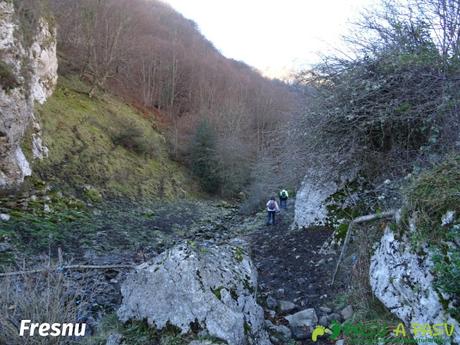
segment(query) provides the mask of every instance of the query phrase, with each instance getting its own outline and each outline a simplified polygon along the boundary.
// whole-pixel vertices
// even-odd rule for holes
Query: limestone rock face
[[[447,323],[455,327],[454,333],[447,344],[460,344],[460,324],[450,316],[444,308],[439,296],[433,284],[433,276],[431,272],[433,265],[430,255],[426,253],[423,257],[412,252],[410,242],[406,239],[397,240],[388,226],[377,249],[371,259],[370,272],[370,284],[374,294],[387,308],[408,326],[413,323],[434,324]],[[429,341],[422,344],[431,344]]]
[[[19,22],[13,2],[0,1],[0,51],[2,84],[0,90],[0,189],[13,187],[21,183],[25,176],[32,175],[29,163],[25,157],[20,145],[23,140],[32,140],[33,154],[35,158],[43,158],[47,153],[47,149],[42,145],[40,126],[33,113],[34,102],[43,103],[51,94],[56,84],[57,78],[56,35],[45,20],[41,20],[36,30],[31,46],[25,46]],[[32,128],[32,138],[23,138],[28,128]]]
[[[135,271],[128,276],[121,288],[123,301],[118,313],[119,319],[124,322],[131,320],[147,320],[149,324],[161,330],[168,324],[179,327],[184,334],[190,331],[192,324],[197,324],[210,335],[223,340],[232,345],[259,344],[257,345],[271,344],[264,328],[264,315],[263,310],[256,301],[257,274],[252,262],[240,247],[228,245],[197,248],[192,245],[182,244],[169,249],[152,260],[137,267]]]
[[[328,197],[337,191],[337,185],[333,182],[322,182],[306,177],[303,182],[300,189],[296,195],[295,218],[295,223],[297,227],[307,227],[311,225],[323,223],[326,219],[327,215],[326,205],[324,203]]]
[[[328,197],[337,192],[346,182],[354,179],[357,174],[357,169],[351,167],[347,169],[341,168],[334,168],[327,166],[323,167],[312,168],[308,170],[300,187],[296,194],[294,227],[302,228],[314,225],[320,225],[324,224],[328,216],[327,212],[326,203]]]

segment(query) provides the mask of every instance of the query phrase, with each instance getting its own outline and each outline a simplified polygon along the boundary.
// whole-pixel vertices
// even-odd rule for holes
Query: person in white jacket
[[[276,203],[276,198],[273,196],[272,196],[266,205],[267,211],[267,226],[270,225],[275,225],[275,218],[276,212],[278,212],[280,211],[277,201]]]

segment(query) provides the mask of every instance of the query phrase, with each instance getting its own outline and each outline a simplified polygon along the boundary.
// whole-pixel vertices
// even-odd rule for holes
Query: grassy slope
[[[155,128],[154,120],[141,114],[128,105],[109,95],[102,95],[92,99],[85,94],[88,86],[76,79],[60,78],[58,86],[55,92],[44,105],[38,108],[42,124],[44,140],[49,149],[49,158],[34,164],[34,170],[42,179],[52,181],[58,185],[70,187],[74,190],[81,191],[84,185],[92,185],[108,196],[121,196],[133,198],[141,197],[146,198],[183,196],[185,192],[182,187],[188,182],[184,171],[176,164],[168,159],[165,139]],[[129,127],[142,128],[145,139],[152,148],[148,154],[137,153],[120,145],[115,145],[112,140],[113,136]]]

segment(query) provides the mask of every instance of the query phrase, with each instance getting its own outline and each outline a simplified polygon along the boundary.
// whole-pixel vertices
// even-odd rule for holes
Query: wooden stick
[[[367,215],[358,217],[352,220],[349,225],[347,231],[343,246],[339,257],[337,263],[335,270],[332,276],[332,279],[330,285],[332,286],[335,281],[336,275],[346,250],[349,240],[351,236],[353,225],[380,219],[394,217],[396,214],[396,210],[391,210],[382,213],[374,214]]]
[[[133,265],[126,265],[120,264],[118,265],[78,265],[58,266],[52,269],[51,267],[47,268],[31,270],[27,271],[20,271],[14,272],[0,273],[0,278],[5,277],[21,275],[35,274],[45,272],[65,270],[80,270],[103,269],[116,269],[114,268],[130,269],[136,267]]]

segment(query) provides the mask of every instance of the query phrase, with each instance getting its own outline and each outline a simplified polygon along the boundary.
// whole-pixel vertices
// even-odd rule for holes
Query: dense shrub
[[[437,243],[447,238],[448,233],[447,228],[441,225],[441,218],[448,211],[455,211],[457,215],[460,214],[460,156],[454,156],[441,163],[430,170],[425,171],[418,177],[413,182],[405,191],[407,198],[408,208],[408,212],[416,215],[418,233],[422,240],[428,240],[432,243]]]
[[[146,157],[154,158],[157,154],[158,147],[155,138],[149,136],[145,133],[144,129],[137,124],[133,122],[129,122],[121,126],[119,130],[112,134],[112,141],[115,145],[119,145],[125,148],[138,154],[148,156]]]
[[[19,86],[20,85],[11,67],[6,63],[2,61],[0,61],[0,84],[3,90],[7,91],[11,89],[13,89]]]
[[[406,16],[411,11],[403,5],[388,2],[381,12],[369,13],[359,25],[359,29],[349,37],[354,54],[345,57],[331,56],[311,70],[298,73],[297,83],[305,94],[305,114],[292,125],[291,132],[296,140],[293,145],[303,146],[306,160],[315,166],[322,166],[326,162],[331,166],[343,165],[347,170],[351,166],[357,168],[372,181],[381,177],[400,176],[412,170],[414,161],[419,160],[425,161],[434,153],[442,155],[454,148],[460,129],[460,99],[458,74],[460,70],[458,47],[453,47],[448,54],[444,54],[442,46],[431,33],[440,28],[429,21],[434,19],[428,9]],[[446,36],[449,32],[437,32],[439,38]]]

